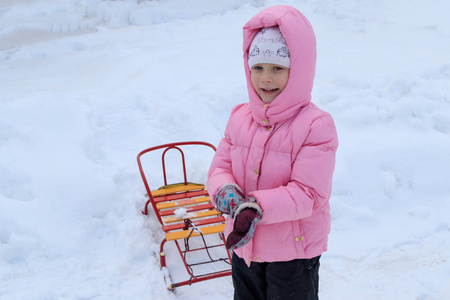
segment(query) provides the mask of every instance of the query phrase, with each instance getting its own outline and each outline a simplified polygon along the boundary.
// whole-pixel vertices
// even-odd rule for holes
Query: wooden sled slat
[[[210,210],[208,211],[203,211],[199,212],[189,213],[189,219],[195,219],[213,216],[219,215],[221,214],[219,211],[215,210]],[[183,221],[184,220],[183,218],[179,218],[176,216],[171,216],[167,217],[164,217],[163,220],[166,223],[170,223]]]
[[[185,207],[187,213],[204,210],[211,210],[215,209],[214,205],[210,202],[209,203],[196,205],[194,206]],[[166,216],[174,215],[176,209],[172,209],[168,210],[164,210],[159,212],[159,213],[161,217]]]
[[[203,184],[199,184],[189,183],[186,185],[180,185],[165,187],[155,190],[151,192],[153,197],[163,196],[164,195],[175,194],[181,192],[185,192],[195,190],[202,190],[206,188]]]
[[[197,230],[193,229],[194,230],[190,229],[191,230],[185,230],[166,233],[166,238],[168,241],[187,238],[189,237],[193,237],[200,236],[200,234]],[[222,233],[224,231],[225,225],[226,224],[221,224],[219,225],[203,227],[199,228],[203,235],[218,233]]]
[[[171,201],[189,198],[204,196],[208,196],[208,192],[205,190],[201,190],[197,191],[181,192],[176,194],[166,195],[155,197],[153,198],[155,203],[157,203]]]
[[[192,221],[193,225],[198,226],[199,226],[216,223],[223,223],[227,220],[222,216],[218,216],[220,217],[215,217]],[[167,225],[162,227],[164,232],[183,229],[185,226],[184,222],[182,223],[178,223]]]
[[[157,208],[161,210],[166,209],[178,207],[180,207],[202,203],[209,202],[211,201],[209,196],[205,197],[191,198],[189,199],[181,200],[170,202],[157,203]]]

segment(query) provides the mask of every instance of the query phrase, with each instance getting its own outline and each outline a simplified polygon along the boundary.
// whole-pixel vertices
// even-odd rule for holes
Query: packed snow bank
[[[12,299],[232,299],[232,285],[228,277],[167,292],[157,259],[162,233],[155,218],[141,216],[145,193],[134,158],[144,148],[174,141],[203,140],[217,145],[222,136],[229,113],[233,106],[246,100],[246,88],[242,68],[241,39],[243,24],[262,8],[280,1],[228,1],[221,3],[206,1],[4,1],[0,6],[0,298]],[[423,4],[419,1],[281,1],[296,6],[308,16],[314,26],[318,41],[318,65],[313,100],[332,114],[336,122],[340,140],[332,201],[332,227],[329,250],[322,258],[321,281],[321,299],[445,299],[450,297],[450,224],[447,217],[450,212],[450,160],[447,153],[450,148],[450,87],[449,19],[441,15],[450,9],[447,3]],[[204,180],[211,157],[201,151],[190,156],[189,175],[197,181]],[[168,258],[172,277],[181,277],[185,271]],[[158,172],[150,172],[149,178],[156,188],[163,183]],[[160,170],[159,158],[146,160],[148,170]],[[175,167],[170,173],[176,181],[181,175]],[[174,249],[169,248],[167,257],[175,257]]]
[[[100,30],[101,27],[118,28],[129,26],[148,26],[156,24],[167,23],[179,20],[192,20],[207,15],[223,14],[228,11],[240,8],[243,3],[255,4],[259,1],[242,1],[238,0],[214,1],[206,4],[203,0],[185,1],[140,1],[136,0],[130,1],[76,0],[61,1],[57,0],[33,1],[21,0],[0,4],[0,10],[2,21],[2,28],[0,28],[0,37],[4,38],[1,48],[13,48],[40,41],[47,41],[54,38],[79,34]]]

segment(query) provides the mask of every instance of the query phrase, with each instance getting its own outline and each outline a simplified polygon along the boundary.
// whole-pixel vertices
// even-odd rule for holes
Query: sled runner
[[[172,283],[169,274],[165,278],[169,291],[177,287],[187,285],[198,282],[231,275],[230,265],[231,261],[230,253],[226,250],[224,231],[225,219],[220,212],[216,210],[210,199],[204,184],[188,182],[186,172],[185,154],[182,149],[186,149],[187,146],[204,146],[209,147],[215,151],[215,147],[211,144],[203,142],[182,142],[161,145],[146,149],[140,152],[137,157],[138,166],[147,192],[148,199],[142,212],[145,216],[149,214],[148,208],[150,203],[165,235],[160,245],[160,263],[161,269],[166,270],[166,254],[164,250],[165,242],[170,241],[174,242],[190,278],[184,281]],[[157,150],[162,151],[162,173],[165,185],[157,189],[151,190],[145,175],[141,157],[145,154]],[[182,183],[168,183],[166,171],[166,155],[170,151],[178,151],[181,157],[181,162],[184,180]],[[193,267],[213,263],[215,270],[199,275],[194,274]],[[210,252],[214,247],[215,255],[218,249],[223,249],[219,258],[213,258]],[[188,262],[190,252],[197,252],[197,260],[193,262]],[[205,252],[202,259],[198,262],[199,251]],[[210,237],[215,242],[210,246],[211,241],[206,236]],[[227,267],[217,270],[218,265]],[[192,249],[192,245],[198,247]],[[211,237],[213,235],[217,238]]]

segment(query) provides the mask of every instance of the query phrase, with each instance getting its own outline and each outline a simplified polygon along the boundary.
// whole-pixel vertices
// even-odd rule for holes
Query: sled
[[[226,248],[224,235],[225,219],[212,203],[204,184],[188,182],[186,172],[185,154],[182,149],[192,145],[208,147],[215,151],[216,149],[213,145],[205,142],[181,142],[161,145],[146,149],[140,152],[137,157],[140,173],[146,189],[148,200],[145,204],[143,214],[148,216],[150,203],[166,237],[160,243],[159,261],[161,269],[165,272],[165,281],[170,291],[174,288],[212,279],[231,275],[231,257]],[[157,150],[162,151],[162,171],[164,186],[152,191],[145,175],[141,157],[145,154]],[[190,278],[173,284],[166,263],[166,254],[163,248],[168,241],[174,242]],[[180,155],[184,181],[180,183],[168,183],[166,171],[166,155],[169,151],[178,151]],[[200,275],[194,274],[193,267],[208,264],[224,265],[228,267],[213,271],[208,267],[209,271]],[[199,251],[205,252],[200,261],[188,262],[188,253]],[[214,241],[219,241],[209,246],[204,237],[211,235],[219,236]],[[210,252],[213,247],[216,254],[217,248],[222,253],[219,258],[212,259]],[[193,240],[201,246],[191,250]],[[197,253],[197,260],[201,254]]]

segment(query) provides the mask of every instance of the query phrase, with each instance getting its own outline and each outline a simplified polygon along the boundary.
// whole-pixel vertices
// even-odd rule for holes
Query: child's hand
[[[224,184],[218,192],[215,199],[216,208],[220,211],[225,214],[229,214],[233,219],[237,208],[242,204],[246,202],[246,201],[241,189],[235,184]]]
[[[262,215],[261,209],[256,202],[251,202],[240,206],[238,209],[234,220],[233,231],[228,235],[226,245],[227,249],[232,250],[243,246],[247,244],[253,237],[254,232],[257,225],[261,219]]]

